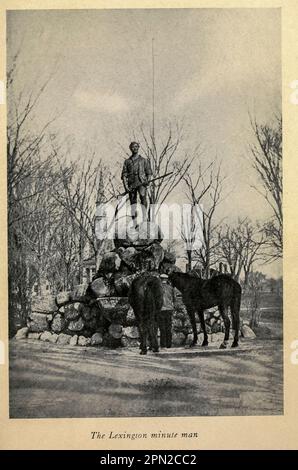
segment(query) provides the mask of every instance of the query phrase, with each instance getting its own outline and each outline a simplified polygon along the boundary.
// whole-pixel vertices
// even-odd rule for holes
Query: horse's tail
[[[144,311],[147,319],[150,319],[150,322],[157,322],[157,316],[162,307],[163,303],[163,291],[160,279],[158,278],[153,278],[148,281],[146,286],[144,298]]]

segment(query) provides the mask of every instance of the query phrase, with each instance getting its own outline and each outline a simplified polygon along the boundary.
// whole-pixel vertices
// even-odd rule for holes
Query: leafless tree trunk
[[[271,125],[267,125],[259,124],[256,120],[251,119],[251,123],[255,138],[255,143],[250,146],[253,160],[252,163],[259,176],[261,182],[262,188],[254,187],[264,198],[272,209],[272,217],[264,226],[264,231],[266,238],[268,249],[268,257],[270,261],[282,257],[283,242],[282,235],[283,224],[282,201],[282,129],[282,117],[279,115],[275,117],[275,122]]]
[[[47,190],[47,183],[52,174],[51,157],[47,152],[46,147],[47,142],[46,131],[51,122],[46,123],[37,130],[31,128],[30,124],[33,118],[36,106],[48,82],[37,88],[28,96],[21,92],[17,93],[14,86],[17,69],[18,56],[17,54],[9,65],[9,70],[7,77],[8,112],[7,135],[7,175],[8,197],[8,221],[9,281],[10,334],[14,333],[16,326],[20,326],[25,323],[27,315],[30,310],[30,302],[33,283],[38,279],[39,266],[38,261],[39,242],[36,238],[36,245],[32,240],[32,234],[37,235],[37,225],[42,216],[43,208],[38,201]]]
[[[198,175],[195,180],[192,175],[197,171],[187,171],[183,178],[186,188],[186,194],[192,206],[198,208],[203,204],[203,209],[201,209],[201,217],[196,217],[196,221],[189,225],[190,230],[182,232],[182,237],[188,245],[188,257],[190,266],[193,258],[199,261],[205,276],[209,277],[210,268],[217,262],[217,254],[216,250],[218,243],[215,233],[221,223],[215,220],[216,211],[222,199],[222,194],[224,178],[221,173],[221,169],[220,165],[216,167],[215,163],[211,163],[207,168],[203,169],[201,165],[199,166]],[[195,245],[198,241],[198,237],[200,237],[201,247],[196,250]]]
[[[245,276],[244,281],[244,285],[246,285],[248,280],[248,276],[253,266],[256,261],[264,260],[264,253],[261,251],[264,245],[264,233],[262,232],[262,228],[257,225],[253,225],[251,221],[246,218],[244,219],[238,219],[238,223],[234,228],[227,225],[221,227],[218,233],[218,242],[219,240],[218,251],[222,261],[228,265],[230,273],[235,280],[239,281],[240,276],[243,270]]]
[[[103,183],[104,175],[108,171],[100,161],[94,165],[95,155],[93,151],[91,157],[83,161],[83,163],[79,162],[73,163],[71,177],[65,177],[63,180],[63,187],[61,192],[56,194],[55,198],[64,210],[68,213],[71,220],[72,229],[77,235],[78,248],[77,250],[78,282],[82,284],[83,276],[83,263],[84,257],[88,255],[95,257],[98,249],[95,231],[95,215],[96,205],[101,199],[104,203],[104,187]]]
[[[247,294],[246,301],[247,308],[250,315],[250,327],[253,328],[259,326],[260,316],[260,307],[262,287],[264,281],[266,277],[264,274],[257,271],[251,271],[248,276],[246,294]]]

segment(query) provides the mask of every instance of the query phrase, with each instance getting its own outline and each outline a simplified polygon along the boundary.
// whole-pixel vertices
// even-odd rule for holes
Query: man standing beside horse
[[[162,282],[163,298],[163,304],[161,310],[158,315],[158,325],[160,332],[160,348],[171,348],[172,344],[172,317],[176,302],[175,290],[172,286],[168,281],[168,275],[164,274],[160,274],[160,278]]]

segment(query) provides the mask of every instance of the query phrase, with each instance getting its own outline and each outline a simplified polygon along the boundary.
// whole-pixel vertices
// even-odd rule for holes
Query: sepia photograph
[[[9,419],[61,418],[104,418],[238,416],[271,416],[284,415],[283,272],[282,81],[281,8],[126,8],[114,9],[7,10],[6,19],[8,313],[9,339]]]

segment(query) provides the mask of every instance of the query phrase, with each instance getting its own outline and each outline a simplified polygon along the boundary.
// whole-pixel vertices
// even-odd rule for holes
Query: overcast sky
[[[221,215],[231,220],[239,216],[248,216],[254,219],[266,219],[271,214],[262,199],[250,186],[257,184],[256,176],[250,167],[248,145],[251,140],[249,111],[263,121],[268,121],[281,106],[281,56],[280,9],[158,9],[154,10],[83,10],[13,11],[8,13],[8,60],[21,45],[20,59],[22,64],[18,77],[18,86],[29,90],[55,73],[40,101],[36,126],[56,115],[61,115],[53,125],[63,140],[72,135],[75,147],[82,147],[85,141],[96,147],[96,156],[110,163],[124,159],[119,145],[127,146],[141,122],[149,126],[151,122],[152,65],[151,58],[152,36],[155,45],[156,95],[156,136],[164,136],[164,127],[168,121],[183,121],[185,140],[182,144],[182,151],[192,151],[200,142],[205,150],[201,158],[207,162],[216,156],[223,161],[223,169],[228,177],[227,188],[231,192],[221,206]],[[276,263],[265,271],[277,275],[279,268]]]

